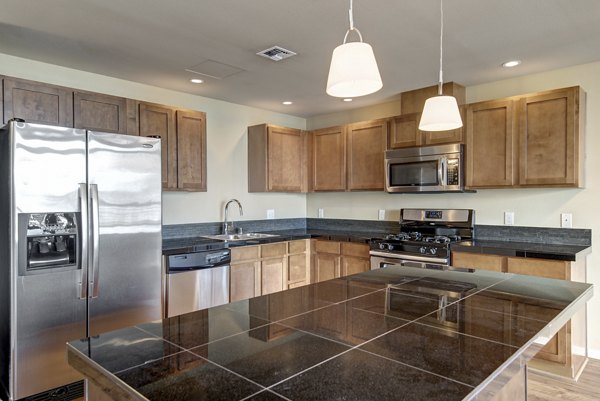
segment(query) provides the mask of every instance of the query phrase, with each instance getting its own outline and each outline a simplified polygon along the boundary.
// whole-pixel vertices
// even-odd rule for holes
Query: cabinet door
[[[4,86],[3,93],[4,101],[3,105],[4,113],[4,123],[8,122],[11,118],[20,118],[25,120],[26,122],[61,126],[66,127],[73,127],[73,92],[67,88],[60,87],[36,82],[11,78],[4,78]]]
[[[274,126],[268,126],[267,130],[268,143],[267,141],[268,167],[268,191],[293,192],[302,192],[305,166],[304,149],[304,136],[301,130]]]
[[[567,186],[579,186],[579,181],[580,145],[579,130],[584,128],[579,126],[579,109],[583,96],[579,87],[551,91],[525,97],[519,101],[519,152],[520,156],[519,173],[519,185],[542,186],[546,185]]]
[[[127,99],[118,97],[95,93],[75,91],[74,94],[74,127],[78,128],[104,132],[127,134]]]
[[[161,138],[162,158],[162,183],[163,189],[177,189],[177,181],[176,138],[174,114],[173,109],[164,106],[145,103],[139,103],[139,114],[140,136],[153,137]]]
[[[507,257],[507,272],[511,273],[528,275],[565,280],[570,280],[570,262],[557,260],[547,260],[531,258]]]
[[[390,124],[390,130],[388,138],[388,149],[395,149],[418,146],[422,145],[422,133],[418,129],[420,113],[412,113],[404,115],[398,116],[391,119]]]
[[[288,285],[290,288],[295,287],[300,285],[304,285],[309,283],[309,266],[307,262],[307,254],[297,254],[288,256],[287,264],[288,274]]]
[[[388,119],[350,124],[347,129],[347,152],[348,179],[347,186],[348,190],[383,190],[385,185],[384,168],[384,154],[386,146],[388,127]]]
[[[342,256],[341,258],[342,268],[341,275],[346,276],[363,272],[370,270],[370,260],[363,258],[348,256]]]
[[[268,294],[284,290],[284,282],[287,289],[287,279],[286,258],[279,257],[279,258],[264,260],[261,263],[261,279],[262,295]]]
[[[569,321],[560,329],[536,355],[534,359],[539,359],[558,363],[562,364],[566,364],[571,352],[570,340],[571,322]],[[530,318],[519,319],[514,334],[516,337],[525,332],[539,331],[540,327],[540,321],[547,321],[556,316],[557,311],[546,306],[531,305],[524,303],[519,303],[516,307],[516,312],[517,316],[525,316]],[[527,325],[533,325],[531,329],[527,329]]]
[[[515,136],[516,131],[515,126],[514,100],[498,100],[472,104],[467,107],[466,170],[466,186],[472,188],[514,186],[516,149]]]
[[[313,165],[312,171],[313,177],[313,184],[312,186],[314,191],[344,191],[346,187],[346,144],[345,127],[340,126],[319,130],[312,132],[313,153],[312,159]]]
[[[340,255],[321,253],[317,253],[315,256],[315,267],[314,265],[315,282],[319,282],[329,280],[335,278],[340,277]]]
[[[177,136],[177,188],[188,191],[207,191],[206,155],[207,153],[206,144],[206,113],[195,111],[186,111],[178,110],[176,113],[177,124],[176,128]]]
[[[492,297],[474,294],[465,299],[465,333],[472,336],[507,344],[510,344],[512,328],[511,316],[513,312],[511,300]]]
[[[244,263],[232,264],[230,268],[230,302],[252,298],[260,295],[260,267],[258,262],[248,262]]]
[[[452,130],[440,131],[436,132],[422,131],[423,143],[426,145],[432,145],[454,143],[459,143],[463,142],[463,138],[465,129],[465,108],[463,105],[460,109],[461,116],[463,123],[463,127],[456,129]]]

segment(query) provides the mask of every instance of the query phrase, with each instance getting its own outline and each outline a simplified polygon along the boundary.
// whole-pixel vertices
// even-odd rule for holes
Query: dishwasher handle
[[[167,259],[166,273],[172,273],[196,270],[208,269],[222,266],[229,265],[231,258],[229,249],[225,249],[223,250],[215,251],[197,252],[184,254],[170,255]]]

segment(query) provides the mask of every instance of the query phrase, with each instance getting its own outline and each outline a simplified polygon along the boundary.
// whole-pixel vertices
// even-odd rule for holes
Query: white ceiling
[[[378,103],[389,99],[403,91],[435,84],[437,80],[439,35],[439,0],[354,0],[354,21],[366,41],[373,46],[384,84],[379,92],[345,103],[324,93],[332,49],[341,43],[348,26],[348,0],[3,0],[0,4],[0,52],[105,75],[304,117]],[[444,79],[470,85],[572,65],[600,60],[600,0],[445,0]],[[207,60],[215,61],[244,70],[219,80],[208,78],[199,86],[188,81],[195,75],[184,70]],[[279,45],[299,54],[277,63],[254,54],[273,45]],[[521,59],[524,64],[514,69],[503,69],[498,66],[509,59]],[[281,105],[284,100],[294,101],[292,106]]]

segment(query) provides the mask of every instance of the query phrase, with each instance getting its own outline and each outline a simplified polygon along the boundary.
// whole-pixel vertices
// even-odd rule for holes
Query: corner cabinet
[[[296,129],[267,124],[262,124],[248,127],[248,192],[307,192],[307,169],[306,154],[307,140],[305,132]]]
[[[206,118],[203,112],[184,110],[177,110],[168,106],[139,102],[139,136],[161,138],[162,156],[162,182],[163,190],[182,191],[206,191]]]
[[[484,254],[465,252],[452,252],[452,266],[526,275],[564,280],[585,281],[585,261],[579,259],[574,262],[533,258],[512,257],[490,254]],[[531,367],[555,374],[572,378],[576,378],[584,367],[587,358],[574,351],[586,349],[586,314],[577,314],[558,331],[527,365]],[[523,325],[536,324],[536,320],[530,320],[536,317],[541,321],[547,321],[547,315],[555,313],[549,305],[542,307],[532,301],[515,303],[507,299],[504,306],[510,315],[505,317],[504,333],[517,337],[526,329]],[[470,303],[476,301],[476,307],[485,309],[485,296],[470,299]],[[525,319],[519,319],[517,323],[512,319],[507,319],[511,315],[529,317]],[[542,328],[538,327],[536,331]]]
[[[466,171],[466,187],[471,188],[552,187],[580,187],[584,184],[582,178],[583,164],[583,142],[585,94],[580,87],[573,87],[471,104],[467,106]]]

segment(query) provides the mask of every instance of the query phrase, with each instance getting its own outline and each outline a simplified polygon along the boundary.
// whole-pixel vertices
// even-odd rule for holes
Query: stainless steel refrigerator
[[[62,387],[83,379],[66,362],[66,342],[161,317],[161,159],[160,140],[156,139],[16,122],[11,122],[0,131],[0,345],[1,382],[8,400],[19,400],[36,394],[42,399],[71,399],[81,392],[81,383]]]

